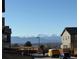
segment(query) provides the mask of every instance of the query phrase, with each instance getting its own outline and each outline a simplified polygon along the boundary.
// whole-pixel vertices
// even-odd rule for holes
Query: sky
[[[6,5],[4,16],[5,16],[6,25],[9,25],[12,30],[12,36],[19,36],[21,37],[26,36],[24,37],[33,36],[37,36],[39,34],[53,35],[51,34],[61,35],[61,34],[65,27],[76,27],[77,25],[77,15],[76,11],[77,13],[77,8],[76,4],[77,4],[76,0],[6,0],[5,6]]]

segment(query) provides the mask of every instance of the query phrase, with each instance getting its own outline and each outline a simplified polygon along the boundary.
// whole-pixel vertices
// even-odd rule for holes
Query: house
[[[5,26],[5,18],[3,16],[2,21],[2,48],[9,48],[11,45],[11,28],[8,27],[10,26]]]
[[[62,44],[61,45],[61,49],[65,50],[69,49],[72,55],[73,54],[77,54],[77,27],[66,27],[62,33],[61,36],[61,40]]]

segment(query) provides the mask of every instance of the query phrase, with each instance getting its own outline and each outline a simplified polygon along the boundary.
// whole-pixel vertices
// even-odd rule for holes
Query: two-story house
[[[77,27],[66,27],[62,33],[61,36],[61,43],[62,41],[61,48],[64,50],[69,49],[71,52],[71,54],[77,54]]]

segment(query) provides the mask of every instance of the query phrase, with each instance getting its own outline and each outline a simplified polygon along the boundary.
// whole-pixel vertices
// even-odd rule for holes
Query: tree
[[[32,45],[30,41],[28,41],[23,45],[26,46],[31,47]]]
[[[16,43],[11,46],[15,47],[19,47],[19,45],[20,44]]]
[[[44,45],[40,45],[40,49],[44,50],[43,49],[45,48]]]
[[[40,45],[40,49],[42,50],[43,56],[45,56],[45,46],[44,45]]]

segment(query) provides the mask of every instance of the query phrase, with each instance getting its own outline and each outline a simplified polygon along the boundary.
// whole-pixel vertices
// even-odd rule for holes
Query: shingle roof
[[[66,27],[62,33],[61,35],[61,37],[66,29],[70,35],[74,35],[77,34],[77,27]]]

